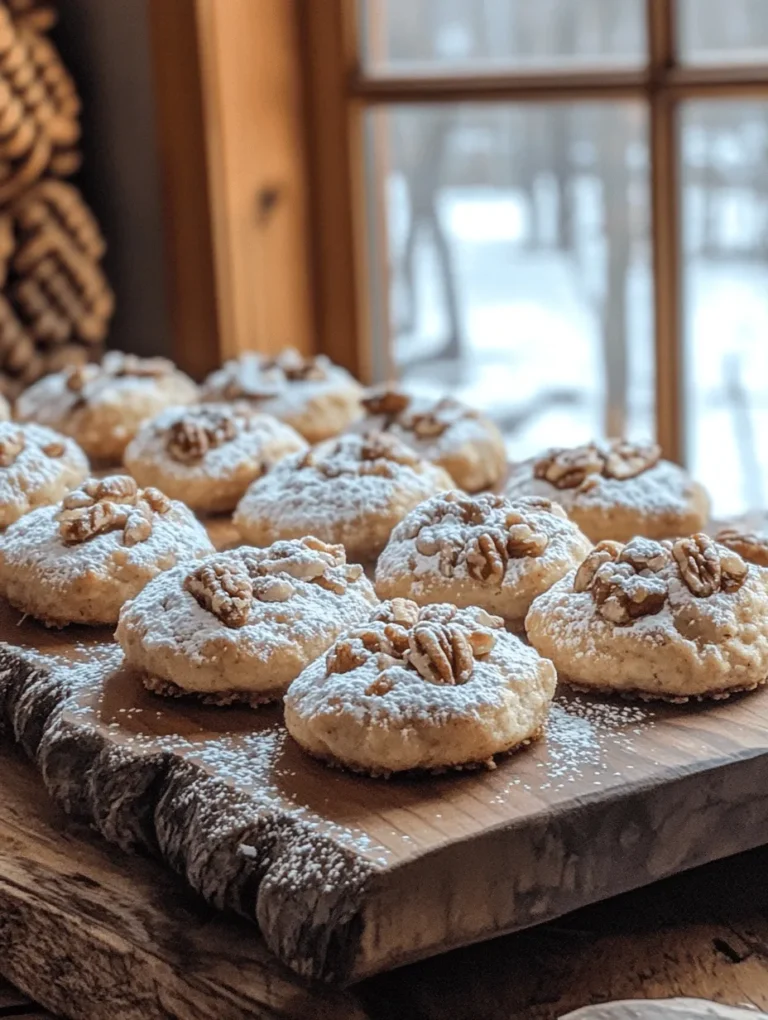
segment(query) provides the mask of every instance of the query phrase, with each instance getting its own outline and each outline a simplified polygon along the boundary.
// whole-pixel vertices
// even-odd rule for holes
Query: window
[[[768,201],[768,6],[763,0],[434,0],[328,0],[307,6],[311,101],[317,96],[311,152],[316,190],[317,277],[324,346],[378,380],[397,375],[417,389],[448,389],[491,412],[504,428],[512,457],[523,457],[550,443],[578,441],[600,433],[657,437],[668,456],[687,463],[714,493],[716,514],[730,514],[765,503],[768,474]]]

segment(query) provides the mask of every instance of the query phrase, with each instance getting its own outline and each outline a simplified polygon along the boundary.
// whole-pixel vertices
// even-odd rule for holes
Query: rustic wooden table
[[[49,1017],[33,1000],[56,1012],[88,1020],[169,1017],[202,1019],[210,1016],[247,1017],[448,1020],[551,1020],[584,1005],[616,999],[675,996],[700,997],[734,1005],[768,1008],[768,847],[749,852],[584,910],[538,928],[451,953],[369,980],[342,992],[309,989],[269,958],[254,929],[240,921],[221,919],[156,863],[124,855],[70,822],[50,803],[32,766],[16,752],[0,752],[0,973],[28,993],[30,1000],[0,981],[0,1016]]]

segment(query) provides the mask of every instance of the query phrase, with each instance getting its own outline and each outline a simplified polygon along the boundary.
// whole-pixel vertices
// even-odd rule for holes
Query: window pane
[[[435,394],[446,390],[491,413],[506,433],[512,457],[525,457],[549,445],[574,443],[608,433],[653,437],[652,298],[649,265],[646,112],[642,104],[584,104],[456,105],[390,108],[369,113],[369,171],[372,223],[382,225],[373,235],[374,276],[390,281],[388,296],[373,286],[374,309],[388,308],[392,336],[377,336],[374,358],[380,378],[388,374],[387,347],[400,377],[414,390]],[[374,312],[374,331],[387,318]]]
[[[685,0],[678,0],[679,20],[679,43],[682,60],[691,63],[715,64],[722,63],[768,63],[768,3],[764,0]]]
[[[722,516],[767,506],[768,462],[768,102],[694,102],[682,107],[682,151],[685,348],[689,458],[691,469],[715,496],[715,515]]]
[[[441,73],[584,66],[636,66],[644,61],[645,41],[644,0],[359,0],[362,51],[367,70],[376,73]]]

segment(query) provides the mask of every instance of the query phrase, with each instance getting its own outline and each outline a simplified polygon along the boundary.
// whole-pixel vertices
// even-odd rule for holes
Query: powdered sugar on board
[[[138,678],[120,670],[120,653],[113,647],[106,653],[103,648],[89,667],[78,666],[69,673],[73,692],[66,715],[80,727],[100,731],[130,756],[161,751],[203,767],[205,774],[246,795],[257,815],[285,812],[320,837],[329,837],[376,868],[408,856],[417,830],[420,847],[440,843],[451,828],[472,829],[474,806],[481,802],[498,823],[526,812],[548,809],[575,797],[587,786],[590,792],[622,787],[635,774],[639,780],[647,774],[649,757],[659,765],[663,760],[662,741],[655,732],[658,725],[685,713],[670,706],[635,706],[567,694],[557,696],[546,736],[499,763],[496,771],[382,781],[333,770],[305,756],[286,733],[278,706],[258,710],[206,708],[186,701],[169,703],[145,691]],[[418,825],[410,814],[417,807]]]

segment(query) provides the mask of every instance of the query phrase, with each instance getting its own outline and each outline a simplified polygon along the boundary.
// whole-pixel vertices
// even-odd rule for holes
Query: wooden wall
[[[69,0],[60,5],[61,21],[56,36],[83,93],[86,161],[81,183],[103,226],[110,245],[108,271],[117,293],[118,306],[110,345],[144,353],[168,353],[197,377],[226,357],[248,348],[272,351],[290,343],[307,352],[315,348],[302,73],[296,0]]]
[[[110,345],[143,353],[170,353],[172,340],[163,241],[163,213],[159,182],[159,168],[154,119],[154,103],[145,0],[68,0],[58,5],[60,20],[53,36],[78,84],[83,104],[83,134],[84,164],[78,181],[100,221],[109,245],[105,268],[116,291],[116,311],[109,340]]]

